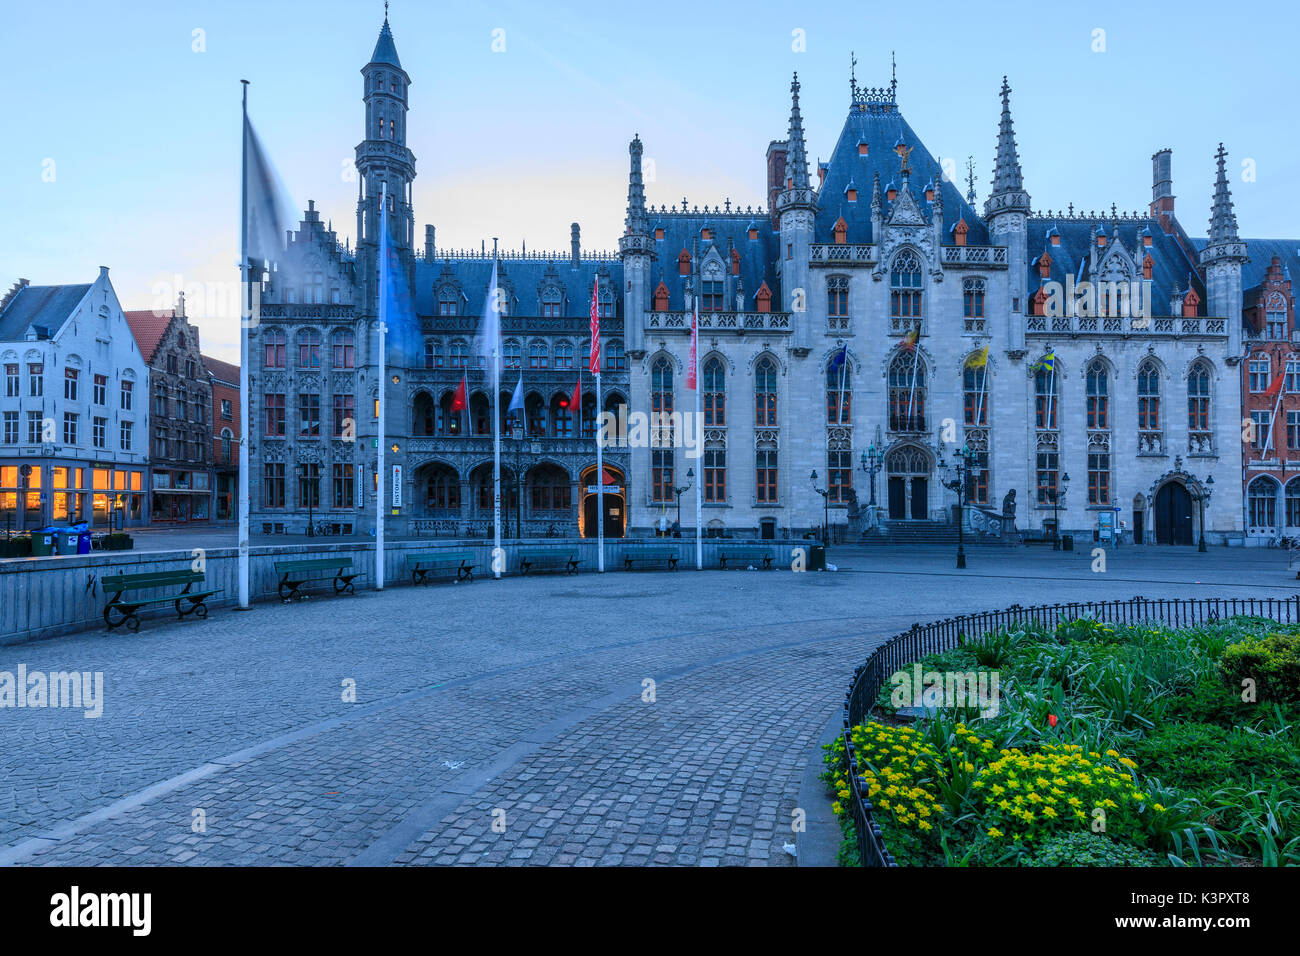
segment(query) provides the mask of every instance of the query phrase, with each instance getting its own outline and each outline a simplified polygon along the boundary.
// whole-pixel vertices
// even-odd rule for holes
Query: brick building
[[[210,411],[212,426],[212,456],[215,474],[215,490],[214,519],[219,520],[234,520],[237,516],[235,503],[238,492],[239,444],[241,437],[239,367],[205,355],[201,358],[212,382],[212,405]]]

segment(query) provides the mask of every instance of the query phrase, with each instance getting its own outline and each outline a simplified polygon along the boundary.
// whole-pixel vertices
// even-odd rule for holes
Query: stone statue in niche
[[[1013,487],[1004,498],[1002,508],[1002,513],[1004,517],[1010,517],[1014,518],[1016,511],[1016,492]]]

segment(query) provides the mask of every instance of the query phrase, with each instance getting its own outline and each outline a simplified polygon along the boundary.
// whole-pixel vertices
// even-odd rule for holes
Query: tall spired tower
[[[408,280],[413,279],[413,256],[414,220],[412,206],[412,183],[415,176],[415,158],[406,145],[406,120],[410,79],[401,66],[386,14],[371,61],[362,68],[365,111],[365,138],[356,148],[355,164],[359,175],[358,216],[358,282],[362,290],[362,310],[373,316],[377,311],[379,205],[382,185],[387,185],[391,239],[407,269]]]

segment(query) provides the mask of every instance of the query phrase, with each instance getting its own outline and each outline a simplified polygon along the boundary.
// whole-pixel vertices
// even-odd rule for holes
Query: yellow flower
[[[1005,834],[996,827],[991,827],[987,832],[988,836],[996,839],[1001,837]]]

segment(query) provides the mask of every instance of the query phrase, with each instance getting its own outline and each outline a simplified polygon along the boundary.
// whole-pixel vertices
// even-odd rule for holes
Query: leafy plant
[[[1163,859],[1151,850],[1119,842],[1103,834],[1082,830],[1047,838],[1024,860],[1022,865],[1038,867],[1081,866],[1101,866],[1150,867],[1164,865]]]

